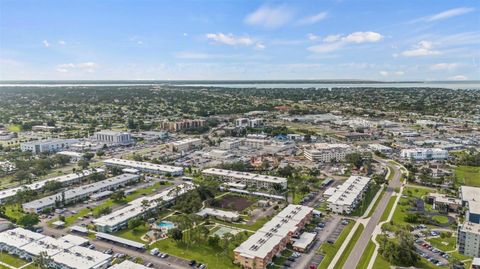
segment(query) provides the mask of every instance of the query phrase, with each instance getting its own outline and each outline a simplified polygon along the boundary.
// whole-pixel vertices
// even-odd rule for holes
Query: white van
[[[159,249],[157,248],[155,248],[151,250],[150,253],[150,254],[155,256],[159,253]]]

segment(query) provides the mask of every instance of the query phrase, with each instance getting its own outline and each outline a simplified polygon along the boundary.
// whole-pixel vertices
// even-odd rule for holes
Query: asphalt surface
[[[400,168],[395,165],[391,165],[395,174],[393,178],[390,182],[387,188],[385,193],[376,208],[359,239],[356,243],[342,269],[349,269],[356,268],[360,260],[371,237],[373,232],[385,210],[388,203],[395,189],[396,188],[401,186],[401,173]],[[387,162],[380,159],[374,159],[377,161],[386,166]]]

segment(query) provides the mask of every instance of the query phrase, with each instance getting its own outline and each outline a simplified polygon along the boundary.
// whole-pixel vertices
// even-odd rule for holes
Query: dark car
[[[195,266],[196,265],[196,261],[195,260],[191,260],[189,263],[190,266]]]

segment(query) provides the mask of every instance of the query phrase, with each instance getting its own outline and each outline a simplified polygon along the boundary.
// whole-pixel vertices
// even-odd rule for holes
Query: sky
[[[0,80],[139,80],[143,79],[172,80],[266,80],[289,79],[357,79],[395,81],[418,80],[480,80],[480,1],[447,0],[324,0],[318,1],[194,0],[150,1],[140,0],[71,0],[65,1],[39,0],[0,0]]]

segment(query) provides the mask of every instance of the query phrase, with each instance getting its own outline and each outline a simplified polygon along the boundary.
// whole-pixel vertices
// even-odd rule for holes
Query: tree
[[[76,164],[83,169],[85,169],[89,166],[89,162],[86,160],[81,160]]]
[[[116,191],[111,195],[111,199],[116,202],[120,202],[123,201],[126,197],[125,192],[122,190],[118,190]]]
[[[352,164],[353,165],[358,169],[362,167],[363,163],[363,159],[360,153],[356,152],[347,154],[345,158],[347,162]]]
[[[94,154],[90,152],[85,152],[87,153],[84,153],[82,157],[86,160],[89,161],[95,156]]]
[[[142,220],[135,218],[134,218],[128,221],[128,228],[130,229],[134,229],[141,225],[143,223]]]
[[[183,236],[183,234],[181,230],[177,228],[173,228],[169,230],[170,237],[174,240],[178,242],[182,240]]]
[[[58,181],[49,181],[47,182],[46,182],[43,188],[48,191],[54,191],[60,189],[62,187],[62,183]]]
[[[35,214],[26,214],[22,216],[17,220],[17,224],[22,226],[26,228],[30,228],[34,226],[39,223],[39,219],[37,215]]]
[[[98,150],[96,153],[97,156],[100,157],[104,156],[105,155],[105,151],[101,150]]]
[[[150,205],[150,201],[146,199],[145,199],[141,201],[142,212],[144,212],[148,209]]]
[[[34,261],[35,265],[42,269],[46,269],[51,268],[51,265],[53,261],[51,257],[49,256],[48,255],[46,251],[43,251],[39,253],[39,254],[35,259]]]
[[[27,182],[27,183],[31,181],[32,177],[30,172],[23,170],[19,170],[21,171],[16,172],[15,177],[18,181],[23,182]]]

